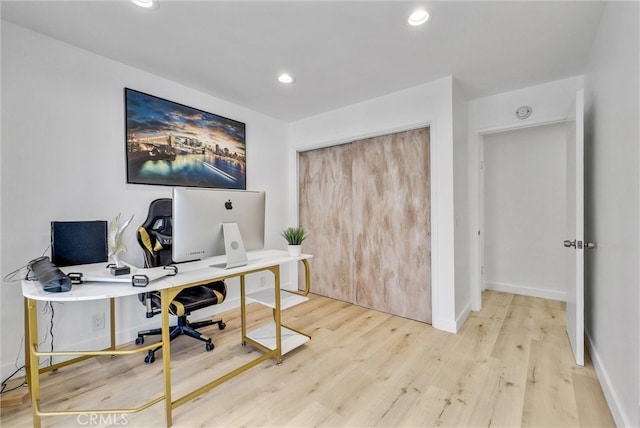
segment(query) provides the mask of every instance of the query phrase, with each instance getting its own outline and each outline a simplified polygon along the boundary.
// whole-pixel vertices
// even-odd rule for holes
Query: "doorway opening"
[[[480,292],[487,289],[563,301],[566,301],[566,270],[564,249],[561,244],[565,236],[567,203],[566,186],[566,125],[564,121],[483,133],[480,137],[479,211],[478,268]]]

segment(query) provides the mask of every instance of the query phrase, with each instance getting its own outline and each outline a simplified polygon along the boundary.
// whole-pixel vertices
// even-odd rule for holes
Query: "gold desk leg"
[[[171,375],[170,352],[170,338],[169,315],[169,308],[170,302],[169,293],[167,289],[160,290],[161,296],[162,337],[163,369],[165,384],[165,399],[166,427],[172,427],[172,406],[173,408],[171,393]]]
[[[116,336],[115,313],[115,298],[110,298],[110,323],[111,333],[110,331],[111,339],[111,345],[110,350],[116,350]]]
[[[247,329],[246,322],[246,312],[245,281],[245,275],[240,275],[240,293],[241,303],[240,301],[241,312],[242,346],[246,346]]]
[[[25,340],[28,352],[27,356],[28,360],[27,366],[28,368],[29,387],[31,395],[31,403],[33,415],[33,428],[41,428],[41,417],[39,413],[40,388],[39,379],[39,358],[34,352],[38,344],[37,323],[37,301],[30,299],[26,299],[27,321],[28,326],[25,335]]]
[[[305,270],[305,291],[303,295],[306,296],[309,294],[310,290],[310,282],[311,284],[310,275],[310,269],[309,264],[307,259],[303,259],[302,262],[304,266]]]
[[[310,292],[311,282],[311,277],[309,264],[307,259],[302,259],[301,262],[303,263],[305,271],[305,289],[306,290],[302,291],[298,289],[295,291],[289,291],[289,292],[303,296],[307,296]]]
[[[28,300],[25,296],[23,299],[24,309],[23,307],[24,321],[24,336],[25,334],[24,343],[25,367],[25,379],[27,382],[29,389],[31,384],[29,383],[30,371],[29,351],[30,347],[29,324],[29,319]]]
[[[282,365],[282,349],[281,326],[281,317],[280,286],[280,268],[278,264],[270,269],[274,276],[274,283],[275,303],[274,318],[276,329],[276,362],[278,366]]]

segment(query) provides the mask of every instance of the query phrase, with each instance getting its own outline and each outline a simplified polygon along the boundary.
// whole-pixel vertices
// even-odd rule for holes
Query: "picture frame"
[[[244,123],[128,88],[124,88],[125,102],[125,127],[127,183],[136,184],[231,189],[246,190],[246,127]]]

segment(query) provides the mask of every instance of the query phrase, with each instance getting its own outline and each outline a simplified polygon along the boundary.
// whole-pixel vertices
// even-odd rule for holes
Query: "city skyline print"
[[[246,190],[246,127],[244,123],[127,88],[125,88],[127,183],[138,184],[235,189]]]

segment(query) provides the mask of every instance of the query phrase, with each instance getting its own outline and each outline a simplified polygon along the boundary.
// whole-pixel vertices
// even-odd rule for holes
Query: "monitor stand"
[[[222,223],[225,247],[226,259],[226,263],[213,264],[212,267],[222,267],[226,269],[248,265],[248,260],[240,231],[237,223],[234,222]]]

